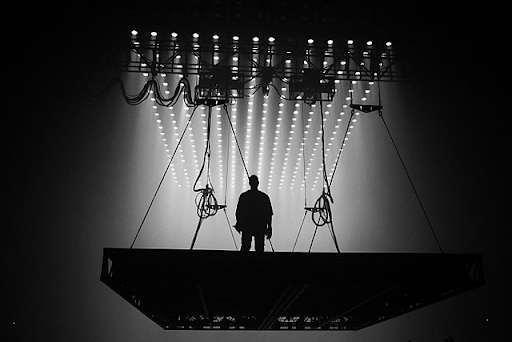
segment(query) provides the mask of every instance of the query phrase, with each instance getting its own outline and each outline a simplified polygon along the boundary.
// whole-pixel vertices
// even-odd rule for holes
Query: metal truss
[[[265,95],[273,87],[288,86],[290,99],[317,92],[317,99],[322,94],[330,94],[322,100],[331,100],[334,93],[334,82],[346,80],[377,81],[398,81],[404,78],[397,66],[397,53],[389,46],[377,47],[376,44],[361,46],[327,44],[323,46],[294,44],[278,44],[274,42],[259,42],[245,43],[234,41],[229,43],[179,40],[133,39],[128,42],[128,53],[125,61],[119,64],[121,71],[143,73],[153,76],[161,74],[177,74],[183,77],[196,75],[205,82],[211,81],[205,88],[210,94],[213,74],[219,89],[227,89],[231,91],[231,97],[244,97],[247,93],[261,88]]]
[[[480,286],[485,283],[480,255],[472,254],[332,253],[243,253],[235,251],[165,250],[151,249],[117,249],[105,248],[101,276],[103,282],[147,317],[166,330],[358,330],[410,312]]]

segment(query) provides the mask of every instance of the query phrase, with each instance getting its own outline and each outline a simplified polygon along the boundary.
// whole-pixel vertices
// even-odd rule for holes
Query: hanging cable
[[[339,164],[340,158],[346,144],[345,143],[347,136],[349,132],[352,120],[355,113],[355,109],[352,109],[351,112],[345,132],[343,138],[340,148],[337,155],[334,167],[329,184],[332,185],[335,173]]]
[[[292,250],[294,252],[306,218],[308,212],[307,201],[307,183],[306,172],[305,149],[305,133],[304,128],[305,130],[304,119],[304,106],[300,106],[302,107],[301,114],[301,123],[302,139],[301,146],[302,150],[303,170],[303,175],[304,197],[304,215],[297,234]]]
[[[145,101],[152,92],[154,94],[154,98],[156,103],[161,106],[168,107],[174,105],[178,100],[181,94],[183,94],[184,103],[191,108],[195,106],[192,96],[191,87],[187,78],[181,78],[178,83],[171,97],[166,97],[163,95],[155,75],[150,78],[138,93],[134,95],[127,92],[123,81],[120,77],[116,77],[112,78],[103,91],[96,94],[90,94],[94,97],[102,97],[109,93],[110,89],[117,83],[120,87],[121,93],[126,103],[130,105],[138,105]]]
[[[179,140],[171,157],[164,172],[150,203],[147,209],[133,241],[130,247],[132,249],[139,234],[143,226],[151,208],[159,191],[167,173],[170,167],[175,156],[189,126],[196,111],[197,107],[194,107],[189,119],[181,135]]]
[[[416,189],[413,182],[411,177],[406,167],[401,155],[388,127],[381,110],[379,110],[379,116],[380,116],[392,143],[397,154],[411,186],[420,206],[435,240],[438,247],[441,253],[445,253],[444,252],[436,235],[431,222],[428,216],[424,206]]]
[[[229,114],[227,110],[227,106],[228,105],[224,104],[224,108],[226,112],[230,127],[237,146],[244,169],[248,178],[250,177],[250,175],[247,168],[240,145],[237,138],[231,119]]]
[[[207,130],[207,135],[205,151],[203,158],[203,163],[194,184],[193,191],[198,193],[196,196],[195,202],[197,210],[197,214],[201,220],[215,215],[221,207],[218,202],[214,194],[214,190],[211,182],[210,173],[211,147],[210,141],[211,125],[211,113],[212,107],[208,105]],[[205,169],[206,166],[206,182],[204,188],[197,188],[197,185]]]
[[[330,203],[333,203],[333,200],[330,189],[330,184],[327,176],[325,156],[325,136],[324,115],[323,111],[322,100],[320,100],[321,122],[322,163],[323,181],[323,187],[321,196],[317,199],[314,205],[311,209],[312,215],[311,217],[313,222],[316,226],[323,226],[332,223],[332,214],[330,206]]]

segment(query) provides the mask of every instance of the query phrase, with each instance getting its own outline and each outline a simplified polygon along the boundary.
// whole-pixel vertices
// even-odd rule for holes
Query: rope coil
[[[321,227],[327,224],[332,224],[332,213],[330,203],[333,203],[333,199],[331,195],[327,192],[323,191],[321,196],[317,200],[312,208],[308,208],[311,212],[311,218],[315,226]]]

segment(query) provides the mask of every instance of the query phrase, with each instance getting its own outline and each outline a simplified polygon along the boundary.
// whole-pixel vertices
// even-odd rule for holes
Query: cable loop
[[[196,211],[199,218],[204,219],[215,215],[218,211],[219,207],[218,202],[214,194],[214,190],[207,185],[206,188],[198,189],[198,194],[196,195],[195,202],[197,210]]]
[[[312,209],[312,215],[311,217],[314,224],[319,227],[332,223],[332,213],[330,203],[333,203],[333,199],[330,193],[323,191],[321,196],[317,199]]]

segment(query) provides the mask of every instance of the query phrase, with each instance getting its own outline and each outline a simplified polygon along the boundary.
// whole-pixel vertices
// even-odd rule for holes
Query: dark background
[[[498,219],[502,209],[495,197],[506,194],[503,172],[507,158],[500,148],[505,125],[501,100],[507,94],[500,81],[506,62],[500,60],[499,29],[490,25],[490,16],[480,8],[438,7],[428,4],[416,4],[403,7],[390,3],[377,6],[312,4],[294,1],[283,7],[282,2],[179,2],[169,1],[163,5],[156,2],[87,5],[80,3],[68,3],[63,6],[19,8],[12,13],[19,23],[8,28],[5,70],[9,98],[5,100],[6,181],[4,202],[7,251],[3,259],[5,304],[2,316],[2,340],[246,340],[250,341],[279,340],[416,341],[440,341],[450,335],[457,341],[505,340],[510,337],[510,253],[507,223]],[[116,90],[103,101],[94,101],[86,89],[100,89],[116,72],[104,56],[134,28],[148,31],[176,27],[181,30],[208,32],[212,24],[221,31],[263,35],[278,29],[282,34],[325,36],[325,30],[336,29],[341,37],[358,35],[364,39],[389,39],[404,51],[404,67],[412,74],[411,81],[399,85],[401,100],[394,118],[403,153],[435,221],[443,221],[438,227],[441,244],[448,253],[482,253],[487,284],[481,288],[359,332],[306,334],[298,333],[250,333],[244,334],[164,332],[98,281],[102,247],[128,247],[133,234],[119,235],[119,225],[132,224],[125,206],[115,205],[125,200],[127,186],[124,166],[130,165],[130,130],[136,122],[125,117],[138,111],[126,105]],[[312,13],[316,15],[306,23],[297,24],[301,17]],[[252,17],[238,18],[235,11],[239,6],[241,13],[252,13]],[[283,20],[285,11],[293,14]]]

